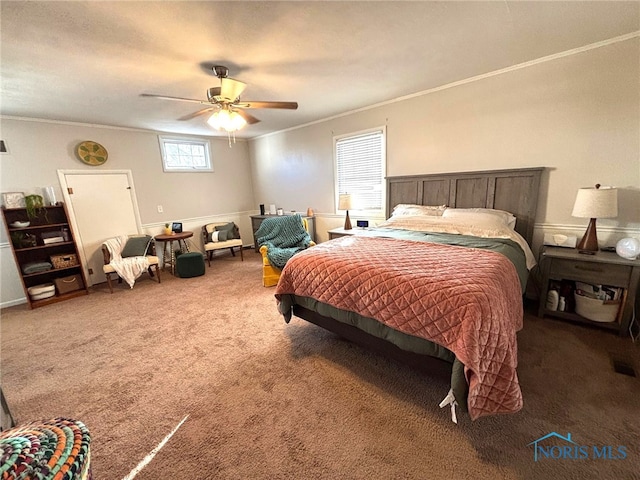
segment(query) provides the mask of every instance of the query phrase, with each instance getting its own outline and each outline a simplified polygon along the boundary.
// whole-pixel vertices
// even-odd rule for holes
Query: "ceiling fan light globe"
[[[232,132],[233,131],[239,130],[243,128],[247,123],[245,119],[240,115],[236,112],[235,111],[231,113],[230,119],[230,123],[233,128]]]
[[[214,113],[207,121],[209,125],[218,130],[224,130],[228,132],[233,132],[239,130],[244,127],[247,123],[245,119],[235,111],[231,111],[224,109]]]
[[[207,122],[210,126],[217,130],[221,130],[222,126],[219,115],[218,116],[219,112],[215,112],[215,113],[211,115]]]
[[[218,117],[220,122],[222,126],[228,125],[229,121],[230,123],[231,116],[228,110],[224,109],[218,112]]]

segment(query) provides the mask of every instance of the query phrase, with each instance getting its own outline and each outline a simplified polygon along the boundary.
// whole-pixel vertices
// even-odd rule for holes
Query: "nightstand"
[[[640,279],[640,260],[627,260],[612,252],[604,252],[600,251],[593,255],[582,254],[574,249],[546,246],[542,252],[540,258],[540,267],[542,275],[542,281],[538,317],[547,315],[584,324],[592,325],[617,332],[621,336],[626,335],[633,317],[633,312]],[[620,302],[618,314],[614,322],[596,322],[569,311],[549,310],[546,305],[550,282],[563,280],[582,282],[594,285],[604,285],[624,289]]]
[[[346,236],[374,236],[368,229],[358,228],[354,228],[347,230],[343,228],[335,228],[328,231],[329,239],[330,240],[341,237]]]

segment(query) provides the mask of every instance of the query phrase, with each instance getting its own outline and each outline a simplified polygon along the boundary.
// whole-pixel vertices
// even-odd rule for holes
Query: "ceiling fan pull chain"
[[[233,143],[235,144],[236,142],[235,131],[227,131],[229,146],[229,148],[232,148],[232,143],[231,141],[233,135]]]

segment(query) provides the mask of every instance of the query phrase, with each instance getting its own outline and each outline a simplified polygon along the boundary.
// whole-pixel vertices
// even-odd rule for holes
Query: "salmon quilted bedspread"
[[[284,293],[309,297],[343,310],[351,311],[372,318],[406,334],[421,337],[448,348],[464,364],[469,390],[467,402],[470,416],[473,420],[486,415],[516,412],[522,408],[522,396],[517,377],[517,351],[516,332],[522,328],[523,310],[520,282],[513,264],[502,254],[479,249],[404,240],[350,236],[326,242],[306,250],[292,257],[284,268],[275,295],[279,301]]]

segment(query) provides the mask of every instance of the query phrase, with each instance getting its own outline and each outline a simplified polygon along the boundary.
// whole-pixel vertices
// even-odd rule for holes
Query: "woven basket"
[[[70,267],[78,265],[77,254],[62,254],[60,255],[51,255],[50,258],[53,267],[57,269]]]
[[[610,302],[605,302],[601,300],[587,297],[576,293],[575,298],[576,303],[575,308],[576,313],[583,317],[593,321],[607,323],[615,321],[620,307],[620,301]]]

